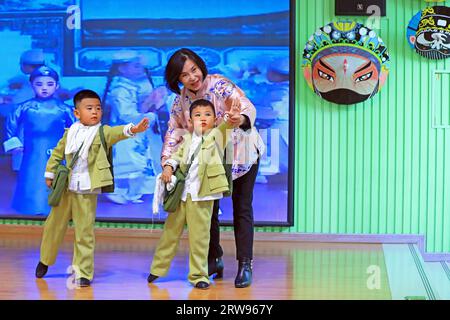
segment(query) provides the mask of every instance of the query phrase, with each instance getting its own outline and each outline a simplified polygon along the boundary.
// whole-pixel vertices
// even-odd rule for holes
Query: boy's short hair
[[[53,69],[44,65],[35,69],[30,75],[29,81],[32,83],[37,77],[46,76],[53,78],[56,81],[54,82],[59,82],[59,77],[56,71]]]
[[[210,106],[214,113],[214,117],[216,114],[214,104],[208,100],[204,99],[197,99],[199,100],[195,100],[190,106],[189,110],[190,118],[192,118],[192,113],[193,109],[199,106]]]
[[[101,104],[101,100],[98,94],[91,90],[85,89],[76,93],[74,97],[73,98],[73,102],[76,109],[78,103],[80,103],[83,99],[87,98],[91,98],[98,99],[100,102]]]

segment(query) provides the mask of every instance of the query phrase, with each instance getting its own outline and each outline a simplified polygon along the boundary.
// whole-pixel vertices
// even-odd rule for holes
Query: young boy
[[[19,213],[32,215],[36,214],[47,215],[51,209],[47,203],[47,188],[39,179],[35,179],[36,175],[42,176],[51,151],[56,145],[66,128],[70,127],[75,120],[72,107],[55,98],[55,93],[59,86],[59,77],[55,70],[45,66],[40,66],[31,73],[29,80],[34,93],[35,97],[22,103],[10,114],[7,124],[7,136],[8,140],[4,142],[5,151],[13,153],[13,163],[16,155],[23,155],[18,176],[17,183],[11,206]]]
[[[209,101],[202,98],[193,102],[190,108],[190,123],[193,127],[193,134],[189,133],[183,136],[183,142],[176,152],[170,158],[165,161],[161,179],[166,183],[170,182],[173,173],[179,165],[184,174],[193,156],[192,163],[186,176],[185,186],[180,204],[176,211],[169,214],[166,220],[163,232],[156,249],[151,267],[151,272],[147,279],[149,283],[167,274],[171,262],[176,252],[179,240],[185,224],[187,223],[189,238],[189,272],[188,279],[196,288],[209,289],[208,264],[207,260],[210,237],[210,225],[214,201],[223,197],[223,193],[229,191],[229,187],[223,163],[223,151],[230,134],[233,127],[230,120],[240,113],[236,106],[224,117],[224,122],[214,129],[216,118],[214,105]]]
[[[73,220],[75,232],[73,267],[78,285],[82,287],[89,286],[93,277],[94,261],[94,227],[98,194],[101,193],[101,188],[113,184],[113,179],[105,149],[102,145],[99,132],[101,124],[102,111],[100,97],[92,90],[83,90],[74,95],[75,117],[80,120],[75,123],[66,131],[54,150],[47,164],[45,175],[47,187],[51,185],[57,165],[64,159],[68,165],[75,154],[79,149],[78,159],[70,173],[68,188],[63,195],[58,206],[53,207],[45,223],[40,253],[40,261],[36,268],[36,277],[41,278],[46,274],[49,265],[54,264],[59,247],[63,240],[69,220]],[[135,126],[131,123],[125,126],[103,127],[105,140],[108,147],[137,133],[145,131],[148,127],[148,119],[144,118]]]

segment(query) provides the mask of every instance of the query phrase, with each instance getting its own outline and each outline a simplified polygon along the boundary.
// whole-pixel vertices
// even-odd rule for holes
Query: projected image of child
[[[47,161],[53,149],[64,132],[64,128],[68,127],[75,121],[71,107],[54,97],[55,92],[59,86],[59,76],[52,68],[41,66],[33,71],[30,76],[30,81],[35,97],[20,104],[8,118],[6,130],[6,140],[3,144],[6,152],[17,152],[23,150],[23,158],[18,175],[17,183],[11,207],[22,214],[48,214],[50,208],[47,203],[47,186],[39,179],[34,178],[44,174]],[[18,137],[21,127],[23,131],[23,143]]]
[[[121,50],[114,55],[104,94],[105,107],[104,122],[113,125],[120,125],[132,122],[136,123],[145,117],[149,119],[151,129],[139,137],[125,141],[113,148],[115,171],[115,193],[106,195],[108,199],[118,204],[137,203],[143,203],[143,195],[153,193],[156,174],[161,173],[160,154],[162,147],[162,140],[158,125],[158,118],[155,112],[156,106],[164,103],[165,88],[155,88],[151,77],[146,67],[142,55],[133,50]]]

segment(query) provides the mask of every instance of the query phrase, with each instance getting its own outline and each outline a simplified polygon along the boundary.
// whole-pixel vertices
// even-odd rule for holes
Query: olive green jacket
[[[197,156],[199,160],[198,177],[200,181],[200,188],[198,196],[203,197],[213,194],[220,193],[226,193],[231,190],[223,164],[223,156],[225,145],[229,147],[233,144],[228,144],[233,126],[223,121],[219,126],[211,130],[204,138],[201,149]],[[174,154],[170,158],[178,163],[182,172],[186,175],[187,166],[190,161],[189,156],[189,151],[192,141],[192,134],[188,133],[183,136],[183,142]]]
[[[98,131],[89,150],[88,163],[89,176],[91,181],[91,190],[108,186],[113,184],[113,177],[110,168],[110,164],[107,158],[107,155],[102,145],[99,132]],[[46,165],[46,172],[50,172],[55,173],[57,167],[64,158],[66,161],[66,165],[68,166],[72,160],[73,154],[65,155],[64,153],[66,145],[68,129],[66,129],[64,134],[53,151]],[[129,137],[123,133],[124,126],[116,126],[112,127],[105,125],[103,127],[106,144],[108,148],[114,144]],[[71,179],[71,173],[68,178]]]

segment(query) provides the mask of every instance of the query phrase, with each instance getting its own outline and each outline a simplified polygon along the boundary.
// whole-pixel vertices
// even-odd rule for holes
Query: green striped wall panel
[[[442,60],[436,61],[425,59],[414,52],[406,42],[406,27],[411,17],[427,4],[422,0],[387,1],[387,16],[381,18],[381,30],[377,31],[388,47],[391,59],[389,76],[386,84],[374,98],[358,105],[342,106],[329,103],[319,98],[308,88],[301,71],[302,51],[308,37],[318,28],[329,22],[349,18],[365,24],[366,17],[334,17],[334,0],[297,0],[296,16],[296,92],[295,111],[296,162],[295,181],[296,190],[295,211],[295,226],[288,231],[315,233],[386,234],[425,234],[427,252],[450,252],[450,218],[449,191],[450,166],[445,164],[450,158],[449,139],[450,129],[436,128],[431,127],[431,93],[434,70],[449,70],[450,61]],[[442,76],[439,82],[434,84],[436,94],[434,98],[439,105],[439,121],[450,122],[449,101],[450,82],[446,76]],[[450,1],[445,1],[445,5],[450,6]]]

